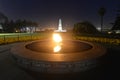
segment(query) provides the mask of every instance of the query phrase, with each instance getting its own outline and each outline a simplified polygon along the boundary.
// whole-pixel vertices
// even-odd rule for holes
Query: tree
[[[103,7],[102,7],[98,10],[98,13],[101,17],[101,31],[102,33],[103,25],[103,16],[105,15],[106,11],[107,10]]]
[[[14,28],[15,24],[14,26],[14,22],[15,21],[11,20],[8,25],[7,28],[7,32],[14,32]]]
[[[120,10],[116,11],[118,12],[116,19],[113,25],[112,30],[120,30]]]
[[[2,29],[2,33],[4,31],[6,27],[4,23],[6,23],[8,21],[8,17],[4,15],[4,14],[0,12],[0,24]]]
[[[91,23],[87,21],[83,21],[85,22],[81,22],[74,24],[73,32],[77,34],[86,33],[84,34],[88,33],[89,34],[98,33],[98,32],[94,25]]]
[[[8,21],[8,17],[4,15],[4,14],[0,12],[0,23],[4,23],[7,19]]]

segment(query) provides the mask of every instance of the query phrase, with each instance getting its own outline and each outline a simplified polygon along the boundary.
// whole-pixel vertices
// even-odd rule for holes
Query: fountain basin
[[[62,49],[61,51],[56,53],[54,52],[53,51],[53,45],[51,40],[43,40],[45,41],[39,40],[41,41],[34,41],[26,43],[21,43],[11,48],[11,52],[14,59],[18,65],[29,70],[44,73],[64,73],[79,72],[87,70],[93,68],[98,65],[101,59],[105,54],[106,53],[106,49],[100,45],[93,43],[83,41],[73,40],[66,40],[62,42]]]

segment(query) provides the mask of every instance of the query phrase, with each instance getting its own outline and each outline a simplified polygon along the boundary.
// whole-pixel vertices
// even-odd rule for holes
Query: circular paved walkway
[[[17,43],[12,43],[14,44],[0,45],[0,80],[35,80],[28,74],[26,74],[28,73],[24,71],[17,66],[12,60],[10,53],[10,48],[16,44],[19,44]]]

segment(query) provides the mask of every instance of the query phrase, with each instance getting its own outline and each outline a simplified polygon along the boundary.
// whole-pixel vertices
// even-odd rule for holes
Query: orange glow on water
[[[53,34],[53,39],[54,43],[58,43],[56,44],[55,45],[53,49],[54,52],[59,52],[61,49],[61,44],[60,43],[62,42],[62,38],[60,34],[56,33]]]

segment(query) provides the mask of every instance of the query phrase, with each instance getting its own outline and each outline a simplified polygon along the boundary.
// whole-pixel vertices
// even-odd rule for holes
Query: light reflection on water
[[[54,48],[54,52],[59,52],[61,50],[61,46],[60,45],[56,45]]]
[[[60,34],[54,33],[53,36],[53,40],[56,45],[54,46],[53,51],[54,52],[59,52],[61,49],[61,44],[60,43],[62,42],[62,38]]]

